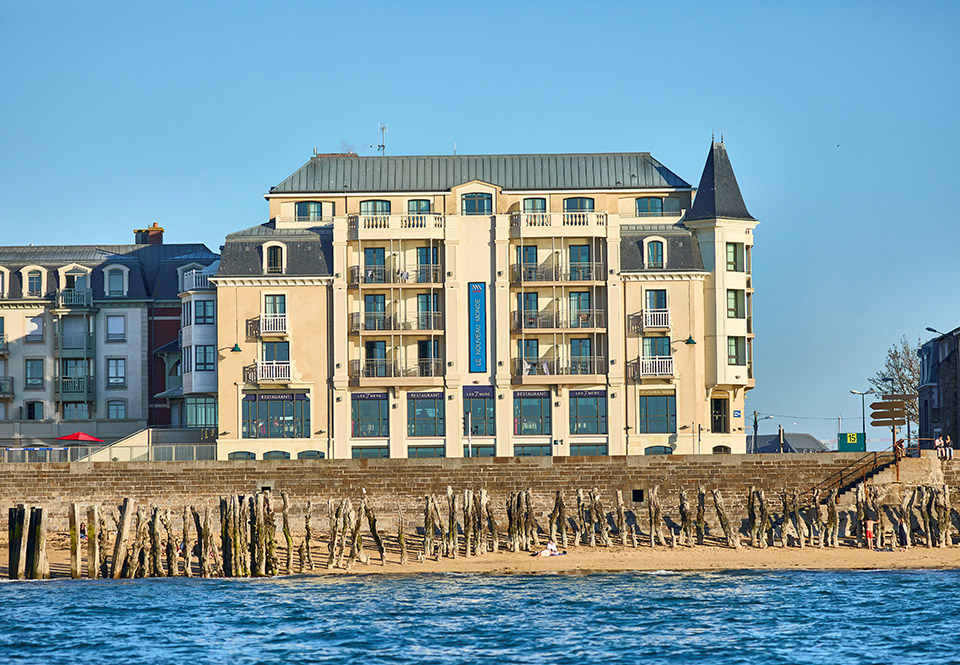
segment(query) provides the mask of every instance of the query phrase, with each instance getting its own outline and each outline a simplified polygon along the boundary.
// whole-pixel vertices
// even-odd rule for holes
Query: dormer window
[[[283,244],[276,242],[269,242],[263,246],[263,268],[265,274],[286,274],[287,256],[286,248]]]
[[[27,297],[42,297],[42,273],[38,270],[33,270],[27,273]]]
[[[648,241],[646,248],[646,269],[663,269],[665,264],[664,259],[664,243],[658,240]]]
[[[119,269],[110,269],[107,274],[107,295],[111,297],[119,297],[123,296],[124,290],[124,278],[123,271]]]
[[[492,215],[492,207],[493,199],[492,194],[480,192],[464,193],[461,198],[462,204],[462,215]]]

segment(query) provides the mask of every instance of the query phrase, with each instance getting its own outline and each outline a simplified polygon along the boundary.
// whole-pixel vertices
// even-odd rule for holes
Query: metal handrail
[[[899,457],[892,445],[880,451],[873,451],[829,476],[824,480],[811,487],[800,495],[803,497],[812,497],[814,491],[818,489],[822,491],[843,487],[845,483],[858,477],[865,481],[866,475],[892,462],[899,462]]]

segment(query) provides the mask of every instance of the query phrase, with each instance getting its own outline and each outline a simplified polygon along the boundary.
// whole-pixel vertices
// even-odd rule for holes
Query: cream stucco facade
[[[756,220],[726,198],[732,174],[711,184],[711,199],[695,203],[694,189],[643,153],[630,153],[636,165],[614,176],[617,155],[404,158],[318,157],[267,195],[270,223],[227,237],[217,284],[220,457],[273,456],[375,457],[564,455],[745,452],[744,395],[753,386],[751,253]],[[376,183],[369,191],[346,186],[352,169],[402,173],[411,163],[418,159],[422,170],[463,168],[448,187],[417,187],[417,179],[361,176],[359,183]],[[552,169],[554,164],[572,164],[582,175],[554,173],[541,184],[517,175],[519,169]],[[713,144],[703,178],[730,168],[722,144]],[[313,188],[299,176],[325,169],[344,181],[335,192],[329,178]],[[282,295],[283,323],[277,323],[278,299]],[[641,171],[651,161],[661,175]],[[419,184],[437,184],[423,175]]]

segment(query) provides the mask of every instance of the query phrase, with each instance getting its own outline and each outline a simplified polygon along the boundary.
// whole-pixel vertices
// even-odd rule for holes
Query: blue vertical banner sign
[[[468,319],[469,341],[469,369],[471,373],[487,371],[487,342],[486,319],[486,287],[484,283],[470,282],[468,286]]]

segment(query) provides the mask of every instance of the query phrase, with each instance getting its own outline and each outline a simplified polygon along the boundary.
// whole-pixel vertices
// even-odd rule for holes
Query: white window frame
[[[22,292],[22,297],[26,299],[43,298],[47,291],[47,270],[41,266],[35,265],[28,265],[20,269]],[[29,291],[29,273],[39,271],[41,278],[41,287],[39,296],[32,296],[28,295]]]
[[[122,389],[127,387],[126,358],[124,357],[107,357],[105,360],[105,374],[106,388],[111,389]],[[122,361],[123,372],[121,377],[123,382],[122,384],[116,383],[111,383],[110,365],[112,361]]]
[[[645,269],[665,270],[668,264],[668,244],[665,238],[658,236],[649,236],[643,240],[643,261]],[[662,266],[655,268],[651,268],[649,264],[649,244],[653,242],[661,242],[663,250],[662,259]]]
[[[8,296],[10,279],[10,272],[7,268],[0,266],[0,298],[7,298]]]
[[[268,241],[262,245],[262,270],[264,275],[275,274],[287,274],[288,256],[288,249],[285,244],[277,241]],[[268,272],[268,260],[269,248],[279,247],[281,251],[281,271],[278,273],[272,273]]]
[[[103,278],[103,289],[104,297],[127,297],[129,290],[129,279],[130,267],[120,264],[110,264],[102,268]],[[111,295],[110,291],[109,280],[110,272],[114,270],[120,270],[123,275],[123,285],[122,294],[118,295]]]

